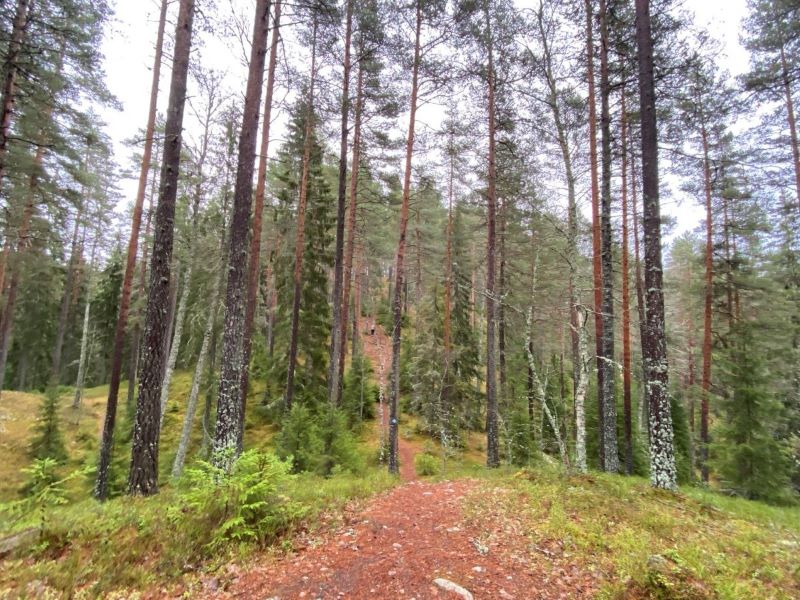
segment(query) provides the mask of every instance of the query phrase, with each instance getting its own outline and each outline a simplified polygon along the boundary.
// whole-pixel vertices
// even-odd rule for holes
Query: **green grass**
[[[534,471],[523,471],[514,477],[493,477],[470,500],[469,513],[477,523],[491,511],[498,511],[506,518],[521,519],[527,536],[533,545],[557,548],[556,559],[604,574],[600,598],[797,598],[800,594],[800,507],[780,508],[693,488],[674,494],[653,490],[645,479],[600,474],[566,477],[554,470],[543,467]],[[531,560],[542,559],[534,553]]]

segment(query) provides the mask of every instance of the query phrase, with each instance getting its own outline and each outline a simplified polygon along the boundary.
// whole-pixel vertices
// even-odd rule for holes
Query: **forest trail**
[[[378,439],[382,442],[388,438],[389,408],[388,403],[389,393],[388,386],[391,369],[391,339],[386,333],[381,325],[373,317],[365,319],[359,332],[362,350],[371,363],[378,383],[380,387],[380,400],[377,412],[376,426],[380,428],[378,434]],[[411,481],[416,479],[416,473],[414,465],[414,457],[416,452],[412,445],[400,435],[398,439],[398,449],[400,460],[400,476],[405,481]]]
[[[406,483],[374,499],[363,511],[346,514],[342,525],[334,530],[321,532],[321,539],[307,536],[296,542],[295,552],[229,573],[231,580],[224,591],[212,588],[221,585],[215,580],[202,597],[226,599],[264,598],[273,600],[306,599],[380,599],[477,598],[509,600],[591,597],[594,586],[581,570],[554,568],[554,564],[531,559],[530,540],[520,528],[492,515],[475,514],[471,500],[480,484],[470,479],[435,483],[416,481]],[[471,597],[439,588],[433,581],[440,578],[456,584],[469,592]]]

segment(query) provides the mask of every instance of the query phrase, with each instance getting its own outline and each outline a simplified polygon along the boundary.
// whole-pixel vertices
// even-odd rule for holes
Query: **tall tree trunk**
[[[305,233],[305,224],[311,151],[312,145],[314,106],[314,89],[316,77],[317,43],[317,18],[315,14],[313,26],[312,57],[308,97],[301,180],[299,194],[295,246],[295,262],[293,276],[293,298],[288,359],[287,378],[284,402],[286,411],[291,410],[294,394],[294,380],[297,358],[301,299]]]
[[[414,57],[412,67],[412,80],[409,124],[407,136],[403,192],[399,228],[399,237],[395,264],[393,298],[392,304],[393,318],[392,341],[392,357],[390,381],[389,444],[388,471],[393,474],[399,474],[398,438],[399,416],[398,412],[400,369],[400,356],[402,313],[402,293],[404,285],[404,266],[407,230],[409,214],[412,162],[414,149],[420,62],[421,62],[421,42],[422,10],[420,0],[415,1],[415,34]]]
[[[353,266],[356,236],[356,223],[358,203],[358,181],[360,169],[362,116],[364,100],[364,68],[362,63],[364,50],[363,44],[359,43],[358,51],[359,55],[354,123],[352,159],[349,194],[349,204],[347,218],[347,240],[344,256],[342,303],[341,312],[344,332],[346,327],[350,306],[351,283],[353,276]],[[338,386],[335,404],[340,405],[343,391],[344,365],[346,353],[347,337],[344,333],[340,339]],[[354,324],[353,341],[353,347],[355,348],[357,337],[357,328]],[[353,323],[357,322],[358,316],[354,311]],[[359,303],[354,300],[354,309]]]
[[[588,87],[590,158],[592,221],[592,241],[595,331],[599,423],[604,424],[604,399],[603,392],[605,388],[603,381],[605,370],[603,366],[603,314],[601,248],[601,231],[597,155],[597,124],[595,90],[594,65],[593,18],[591,0],[585,0],[585,11],[587,34],[587,75]],[[605,443],[604,439],[605,427],[601,425],[598,429],[599,435],[600,464],[605,466]]]
[[[609,42],[608,23],[609,16],[605,0],[599,0],[600,18],[601,106],[601,151],[602,176],[601,183],[601,255],[602,277],[602,341],[599,367],[603,371],[601,396],[603,441],[602,464],[606,472],[619,472],[619,462],[616,423],[615,376],[615,337],[613,284],[614,280],[613,265],[613,239],[611,217],[611,136],[610,127],[611,121],[609,104],[611,89],[609,78],[608,49]]]
[[[83,203],[85,199],[85,190],[76,212],[74,228],[72,234],[70,256],[68,263],[57,327],[56,339],[52,355],[50,385],[58,386],[60,379],[62,353],[73,289],[77,267],[79,250],[78,245],[78,236],[83,214]]]
[[[644,244],[647,335],[642,344],[647,370],[646,388],[650,412],[649,419],[650,442],[651,482],[654,487],[672,490],[677,489],[677,477],[674,451],[671,409],[668,394],[668,370],[663,293],[663,277],[661,253],[658,159],[657,120],[656,115],[653,55],[649,6],[649,0],[636,0],[636,32],[638,50],[641,127]]]
[[[708,459],[709,429],[709,410],[711,379],[712,341],[713,289],[713,226],[711,170],[708,139],[704,124],[701,128],[701,136],[703,148],[703,165],[706,218],[706,237],[704,262],[705,266],[704,287],[704,328],[702,348],[703,359],[701,383],[702,394],[701,405],[700,444],[700,457],[701,479],[706,484],[709,478]]]
[[[508,401],[507,386],[506,351],[506,323],[505,296],[507,292],[506,265],[507,265],[506,248],[507,222],[507,198],[500,205],[499,224],[499,260],[498,295],[499,301],[497,310],[498,318],[498,362],[500,402],[505,410]]]
[[[561,102],[553,69],[552,53],[541,9],[537,14],[540,37],[542,41],[545,73],[548,89],[549,103],[556,128],[556,133],[564,164],[568,204],[567,259],[569,270],[569,302],[574,391],[575,429],[575,467],[578,472],[585,472],[587,468],[586,459],[586,439],[584,403],[588,376],[586,358],[586,345],[585,332],[579,322],[585,311],[581,305],[577,290],[578,264],[578,217],[575,186],[575,178],[568,138],[561,111]]]
[[[631,346],[630,313],[629,267],[628,199],[627,194],[627,133],[626,92],[624,84],[621,91],[621,139],[622,213],[622,255],[621,262],[622,274],[623,360],[623,397],[624,419],[625,465],[625,473],[631,476],[633,469],[632,414],[631,383]]]
[[[798,143],[798,137],[795,114],[785,50],[783,43],[780,48],[782,81],[784,88],[788,122],[790,130],[790,137],[793,157],[797,205],[798,212],[800,209],[800,147]]]
[[[347,314],[342,312],[342,302],[344,267],[344,242],[347,196],[347,149],[350,102],[349,92],[351,65],[351,46],[353,11],[353,0],[346,0],[346,20],[344,46],[344,58],[342,86],[340,142],[335,245],[334,258],[334,272],[332,314],[332,326],[329,353],[328,390],[328,400],[333,405],[339,405],[341,399],[340,388],[340,362],[343,366],[345,357],[342,350],[346,336]],[[355,172],[350,176],[355,178]]]
[[[132,216],[131,229],[127,252],[127,257],[112,351],[110,382],[101,443],[98,469],[94,491],[95,498],[105,500],[108,495],[108,472],[111,462],[118,396],[121,376],[125,336],[130,305],[131,291],[135,268],[140,227],[148,173],[151,163],[157,111],[157,104],[168,0],[162,0],[155,51],[148,118],[137,192]],[[182,119],[183,110],[181,97],[180,118]],[[193,13],[194,5],[192,1],[191,9]]]
[[[489,6],[489,0],[483,0],[483,9],[485,20],[487,43],[487,77],[488,99],[487,113],[488,123],[488,165],[487,188],[487,250],[486,273],[486,312],[487,334],[486,367],[487,371],[486,386],[487,408],[486,424],[487,440],[487,466],[494,468],[500,465],[495,351],[496,339],[496,306],[497,302],[495,284],[496,250],[496,119],[495,103],[496,83],[494,68],[492,33]]]
[[[644,284],[641,269],[639,232],[638,201],[636,171],[636,161],[631,144],[630,161],[631,197],[632,203],[634,254],[634,274],[637,302],[637,313],[640,337],[640,348],[641,341],[646,335],[646,325],[644,295]],[[647,420],[648,410],[647,406],[645,385],[646,377],[646,367],[643,355],[642,357],[641,368],[642,393],[639,402],[639,408],[637,420],[637,429],[639,434],[647,430],[645,425]]]
[[[160,408],[159,397],[165,353],[165,345],[169,324],[164,317],[169,294],[174,231],[174,216],[181,155],[183,118],[184,113],[195,7],[195,0],[180,0],[175,39],[171,82],[166,124],[159,198],[155,218],[155,232],[150,272],[150,283],[144,331],[145,350],[139,373],[139,387],[133,433],[131,461],[127,490],[133,495],[152,495],[158,492],[158,467]],[[95,493],[98,498],[107,497],[107,462],[103,473],[99,473]],[[108,448],[103,448],[101,456],[110,459],[110,438]],[[128,258],[129,266],[135,259],[135,250]]]
[[[270,48],[270,57],[267,69],[267,79],[257,179],[250,245],[247,295],[243,339],[243,365],[240,385],[242,410],[244,410],[249,382],[249,369],[252,345],[252,335],[255,316],[261,251],[262,224],[267,173],[267,167],[275,76],[276,70],[280,28],[281,10],[281,0],[274,0],[274,14]]]
[[[157,192],[158,183],[157,179],[158,173],[157,169],[152,169],[149,197],[142,250],[142,257],[140,261],[139,274],[138,294],[144,298],[147,292],[147,280],[149,260],[149,239],[151,235],[151,228],[154,198]],[[136,374],[141,356],[141,323],[137,321],[134,326],[131,338],[131,346],[129,359],[127,401],[129,407],[133,407],[136,384]],[[160,160],[159,147],[156,147],[156,156],[153,164],[159,164]]]
[[[16,82],[20,69],[20,56],[27,38],[27,30],[33,10],[34,0],[17,0],[17,5],[12,27],[11,35],[6,53],[2,97],[0,101],[0,189],[2,189],[3,179],[5,177],[6,157],[8,149],[8,141],[12,123],[17,91]]]
[[[80,407],[85,381],[87,366],[90,331],[90,316],[92,296],[92,289],[93,277],[95,265],[94,261],[96,248],[96,241],[93,245],[88,269],[89,275],[86,282],[87,289],[86,302],[84,309],[83,323],[80,348],[80,355],[78,365],[78,372],[76,380],[74,398],[73,396],[72,408],[76,410]]]
[[[222,359],[219,387],[213,461],[219,467],[230,469],[234,456],[242,452],[245,408],[243,401],[245,397],[242,388],[242,370],[248,368],[244,361],[244,342],[247,269],[247,238],[252,206],[253,179],[260,106],[265,68],[269,25],[269,0],[256,1],[250,62],[239,141],[237,166],[229,244]]]
[[[180,298],[175,315],[173,323],[173,327],[172,340],[168,351],[165,351],[168,357],[165,365],[163,378],[161,384],[159,397],[160,411],[160,419],[159,428],[163,427],[164,416],[169,395],[169,388],[180,348],[180,344],[182,336],[183,326],[188,305],[188,299],[190,291],[193,266],[190,254],[187,258],[189,263],[183,275],[183,282],[181,286]]]
[[[35,168],[29,179],[26,202],[24,206],[20,224],[17,235],[18,237],[14,257],[15,263],[11,265],[12,271],[8,291],[0,325],[0,394],[4,383],[8,356],[13,330],[16,299],[22,267],[20,263],[26,250],[30,245],[30,231],[33,215],[35,211],[39,182],[38,172],[41,168],[45,152],[45,145],[39,145],[34,157]]]

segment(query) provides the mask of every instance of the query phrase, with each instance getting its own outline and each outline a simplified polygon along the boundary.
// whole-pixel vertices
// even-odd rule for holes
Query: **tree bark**
[[[157,110],[158,91],[162,58],[168,0],[162,0],[155,51],[148,118],[145,134],[145,141],[137,191],[131,223],[131,232],[128,245],[126,267],[122,286],[119,309],[112,350],[111,371],[106,411],[101,442],[98,470],[94,492],[95,497],[100,500],[105,500],[108,495],[108,472],[111,462],[118,396],[121,376],[124,346],[130,302],[132,283],[134,275],[140,226],[148,173],[150,168]]]
[[[175,39],[172,74],[168,107],[158,203],[155,218],[155,232],[150,272],[150,283],[144,332],[145,350],[139,373],[139,387],[133,433],[131,461],[127,490],[133,495],[152,495],[158,492],[158,467],[160,408],[159,397],[165,353],[165,341],[170,324],[164,319],[169,293],[174,231],[174,216],[182,146],[182,132],[195,6],[194,0],[180,0]],[[107,461],[104,469],[99,475],[95,493],[98,498],[107,498]],[[107,446],[100,456],[110,460],[110,437]],[[128,258],[129,266],[135,259],[135,251]]]
[[[392,359],[390,381],[389,446],[388,469],[391,474],[399,474],[398,438],[399,416],[398,410],[399,394],[401,333],[402,319],[402,294],[404,285],[404,264],[409,213],[412,162],[414,150],[419,74],[421,58],[421,38],[422,12],[420,0],[415,3],[415,36],[414,57],[412,67],[412,79],[409,126],[407,136],[404,179],[399,228],[399,237],[395,264],[392,308],[393,314],[392,345]]]
[[[797,206],[798,211],[800,211],[800,147],[798,143],[798,137],[795,114],[787,63],[785,48],[781,45],[780,53],[781,57],[781,64],[782,80],[786,99],[787,117],[790,130],[790,137],[792,150],[796,192]]]
[[[567,187],[567,210],[568,224],[566,257],[569,270],[569,279],[568,286],[574,390],[575,430],[575,467],[578,472],[587,471],[586,456],[586,439],[584,402],[588,375],[586,359],[586,345],[585,332],[579,322],[583,311],[577,290],[578,264],[578,217],[575,187],[575,178],[568,138],[561,111],[560,99],[553,67],[552,52],[543,19],[543,14],[541,10],[536,14],[543,51],[545,77],[548,88],[549,104],[553,117],[558,141],[564,164]]]
[[[362,116],[364,100],[364,87],[363,44],[359,44],[359,55],[354,123],[352,159],[349,194],[349,200],[347,228],[347,240],[344,257],[342,303],[341,311],[344,329],[349,315],[350,305],[351,283],[353,276],[353,267],[356,233],[356,223],[358,203],[358,180],[360,169]],[[346,355],[347,335],[342,335],[340,342],[340,358],[336,404],[340,405],[343,391],[344,361]],[[354,324],[353,341],[353,347],[355,348],[357,336],[357,328]],[[353,323],[357,321],[358,315],[354,311]],[[354,309],[357,310],[358,302],[354,301]]]
[[[6,68],[3,74],[4,79],[3,83],[2,98],[0,102],[0,190],[5,176],[6,159],[10,129],[12,123],[17,90],[16,83],[20,68],[19,59],[27,37],[27,29],[34,6],[34,0],[18,0],[5,61]]]
[[[77,208],[71,242],[70,256],[68,262],[66,276],[60,309],[55,343],[52,354],[51,367],[51,386],[58,386],[60,380],[62,352],[69,314],[72,292],[74,284],[79,252],[78,243],[78,236],[83,214],[83,203],[85,199],[85,188],[80,203]]]
[[[77,410],[81,404],[87,366],[89,339],[91,302],[92,300],[92,284],[94,269],[94,260],[96,248],[96,242],[93,246],[89,266],[89,275],[86,282],[87,288],[86,303],[84,308],[83,325],[81,337],[80,354],[78,366],[78,371],[72,405],[73,409]]]
[[[594,51],[591,0],[585,0],[585,11],[587,34],[587,69],[589,116],[590,163],[592,216],[592,241],[595,331],[599,423],[604,424],[603,391],[605,387],[603,381],[605,372],[602,359],[603,353],[602,343],[603,339],[603,301],[602,296],[601,233],[600,210],[597,158],[597,125],[594,68]],[[604,426],[600,426],[598,430],[599,434],[600,464],[605,466],[605,455]]]
[[[630,156],[631,195],[632,205],[634,252],[634,273],[637,303],[637,312],[640,336],[640,345],[645,336],[646,325],[644,295],[644,284],[641,270],[638,209],[636,167],[636,161],[632,150]],[[639,434],[646,430],[645,423],[648,414],[645,388],[646,374],[646,368],[643,355],[642,358],[641,367],[642,395],[639,401],[639,408],[637,422],[637,429]]]
[[[641,129],[644,243],[645,247],[645,283],[647,307],[646,313],[647,335],[641,344],[647,371],[646,390],[650,412],[649,419],[650,443],[651,483],[654,487],[672,490],[677,489],[677,478],[674,451],[671,409],[668,394],[668,370],[663,293],[663,275],[661,253],[657,126],[653,55],[649,0],[636,0],[636,32],[638,52]]]
[[[701,137],[703,149],[703,167],[706,220],[706,235],[704,263],[705,267],[704,284],[704,323],[702,348],[703,360],[701,382],[702,397],[701,402],[700,442],[700,458],[701,478],[704,483],[709,481],[708,456],[709,432],[709,412],[711,381],[712,347],[713,286],[713,225],[711,169],[707,131],[704,124],[701,124]]]
[[[270,131],[280,29],[281,9],[281,0],[275,0],[269,62],[267,69],[266,95],[265,99],[254,208],[252,223],[249,258],[248,281],[243,340],[243,367],[241,373],[242,380],[240,385],[242,412],[244,410],[249,382],[249,371],[252,343],[252,335],[255,315],[258,284],[258,276],[260,269],[262,225],[267,173],[267,164],[270,136]]]
[[[269,26],[269,0],[256,1],[250,62],[239,141],[237,167],[230,232],[223,337],[223,345],[219,386],[213,461],[217,467],[230,469],[234,458],[242,451],[244,427],[244,393],[242,389],[242,370],[248,368],[244,361],[244,342],[247,269],[247,238],[252,206],[253,179],[260,106],[265,67]]]
[[[338,406],[341,399],[340,386],[340,362],[343,367],[345,357],[343,351],[343,340],[346,336],[347,315],[342,310],[342,302],[344,267],[344,242],[347,196],[347,154],[348,126],[350,107],[349,86],[350,88],[352,22],[353,18],[353,0],[346,0],[346,19],[344,46],[344,58],[342,88],[340,142],[335,246],[333,270],[334,274],[332,312],[332,326],[329,353],[328,378],[328,401],[333,405]],[[351,177],[356,177],[354,172]]]
[[[603,371],[601,396],[603,441],[603,469],[607,472],[619,472],[619,462],[616,423],[615,376],[615,337],[613,284],[614,280],[613,265],[613,238],[611,218],[611,171],[610,90],[608,55],[609,36],[608,29],[608,14],[606,0],[599,0],[600,20],[601,104],[601,162],[602,168],[601,191],[601,256],[602,278],[602,338],[599,368]]]
[[[495,351],[496,337],[496,294],[495,285],[496,239],[496,125],[495,103],[496,83],[494,68],[492,34],[489,7],[489,0],[483,0],[483,10],[485,19],[487,42],[487,73],[488,103],[487,107],[488,131],[487,219],[486,307],[487,339],[486,362],[487,375],[486,384],[487,408],[486,424],[487,440],[487,466],[494,469],[500,465]]]
[[[312,143],[314,107],[314,89],[316,77],[317,28],[318,24],[315,15],[313,26],[312,56],[308,96],[308,100],[301,179],[299,194],[295,246],[295,262],[293,276],[293,298],[287,376],[284,404],[287,411],[291,409],[294,396],[294,380],[297,358],[300,311],[302,288],[302,278],[304,251],[305,229],[305,221],[307,204],[308,184]]]
[[[629,267],[628,199],[627,194],[627,134],[626,91],[624,85],[621,91],[621,133],[622,221],[622,253],[621,262],[622,274],[623,360],[623,396],[624,418],[625,468],[625,473],[631,476],[633,469],[632,412],[631,389],[631,346],[630,313]]]

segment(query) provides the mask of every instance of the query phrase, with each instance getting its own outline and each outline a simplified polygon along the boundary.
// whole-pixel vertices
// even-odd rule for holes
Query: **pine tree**
[[[758,326],[753,323],[744,322],[736,326],[724,360],[725,395],[720,400],[723,420],[716,429],[715,441],[712,445],[713,462],[719,475],[723,489],[747,498],[775,501],[788,499],[790,465],[787,445],[775,439],[775,432],[782,410],[781,404],[769,390],[768,379],[761,353],[757,348],[754,332]]]

